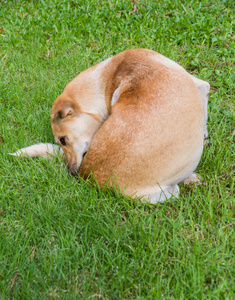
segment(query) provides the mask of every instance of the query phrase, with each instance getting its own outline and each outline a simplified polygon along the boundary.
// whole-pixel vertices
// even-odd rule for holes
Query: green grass
[[[234,299],[235,293],[234,174],[235,140],[234,121],[234,51],[235,45],[234,18],[234,1],[205,1],[136,1],[137,13],[133,13],[135,5],[129,1],[94,0],[30,1],[0,1],[0,150],[0,299]],[[19,159],[6,154],[38,142],[54,142],[50,126],[50,112],[53,101],[60,94],[67,83],[81,71],[121,51],[135,47],[148,48],[159,52],[178,62],[189,71],[200,78],[209,81],[211,85],[208,126],[210,137],[210,145],[206,146],[197,172],[205,178],[202,185],[181,186],[181,198],[154,205],[144,204],[136,200],[130,200],[111,190],[104,192],[92,187],[81,179],[69,176],[65,165],[59,158],[47,159]]]

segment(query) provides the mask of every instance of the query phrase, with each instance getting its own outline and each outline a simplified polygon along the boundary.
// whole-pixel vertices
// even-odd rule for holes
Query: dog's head
[[[51,124],[53,133],[55,137],[55,141],[62,147],[66,157],[68,164],[68,169],[73,175],[77,175],[84,156],[85,156],[94,135],[100,127],[102,123],[100,118],[96,115],[91,113],[83,112],[81,108],[78,103],[69,97],[61,95],[55,101],[52,108],[51,117]]]

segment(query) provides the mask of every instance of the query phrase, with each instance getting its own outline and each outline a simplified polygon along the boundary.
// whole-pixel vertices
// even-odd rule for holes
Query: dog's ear
[[[64,119],[65,117],[72,116],[74,113],[74,111],[72,107],[65,107],[61,109],[56,113],[56,114],[55,118],[58,119]]]
[[[62,100],[64,101],[59,101],[53,105],[52,110],[51,118],[54,120],[60,120],[76,115],[80,113],[80,110],[78,105],[76,102],[69,100]]]

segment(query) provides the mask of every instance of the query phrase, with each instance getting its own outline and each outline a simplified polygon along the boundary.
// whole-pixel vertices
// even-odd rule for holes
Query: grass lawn
[[[166,1],[64,0],[12,1],[0,0],[0,219],[0,299],[235,299],[235,256],[234,161],[235,155],[234,104],[235,6],[233,0]],[[211,84],[208,127],[211,142],[206,146],[197,172],[204,178],[202,185],[181,186],[181,198],[154,205],[144,204],[136,200],[130,200],[111,190],[103,192],[98,188],[93,188],[81,179],[68,176],[65,164],[57,157],[50,159],[24,159],[8,156],[9,152],[40,142],[54,142],[50,126],[50,111],[53,102],[67,84],[81,71],[123,50],[140,47],[155,50],[179,63],[191,73]]]

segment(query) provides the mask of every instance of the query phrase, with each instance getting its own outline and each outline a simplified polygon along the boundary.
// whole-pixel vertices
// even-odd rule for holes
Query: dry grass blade
[[[222,229],[226,228],[227,227],[231,227],[229,226],[235,225],[235,222],[228,224],[222,227]]]
[[[17,272],[12,280],[11,284],[10,293],[13,293],[14,285],[16,281],[18,274]]]

